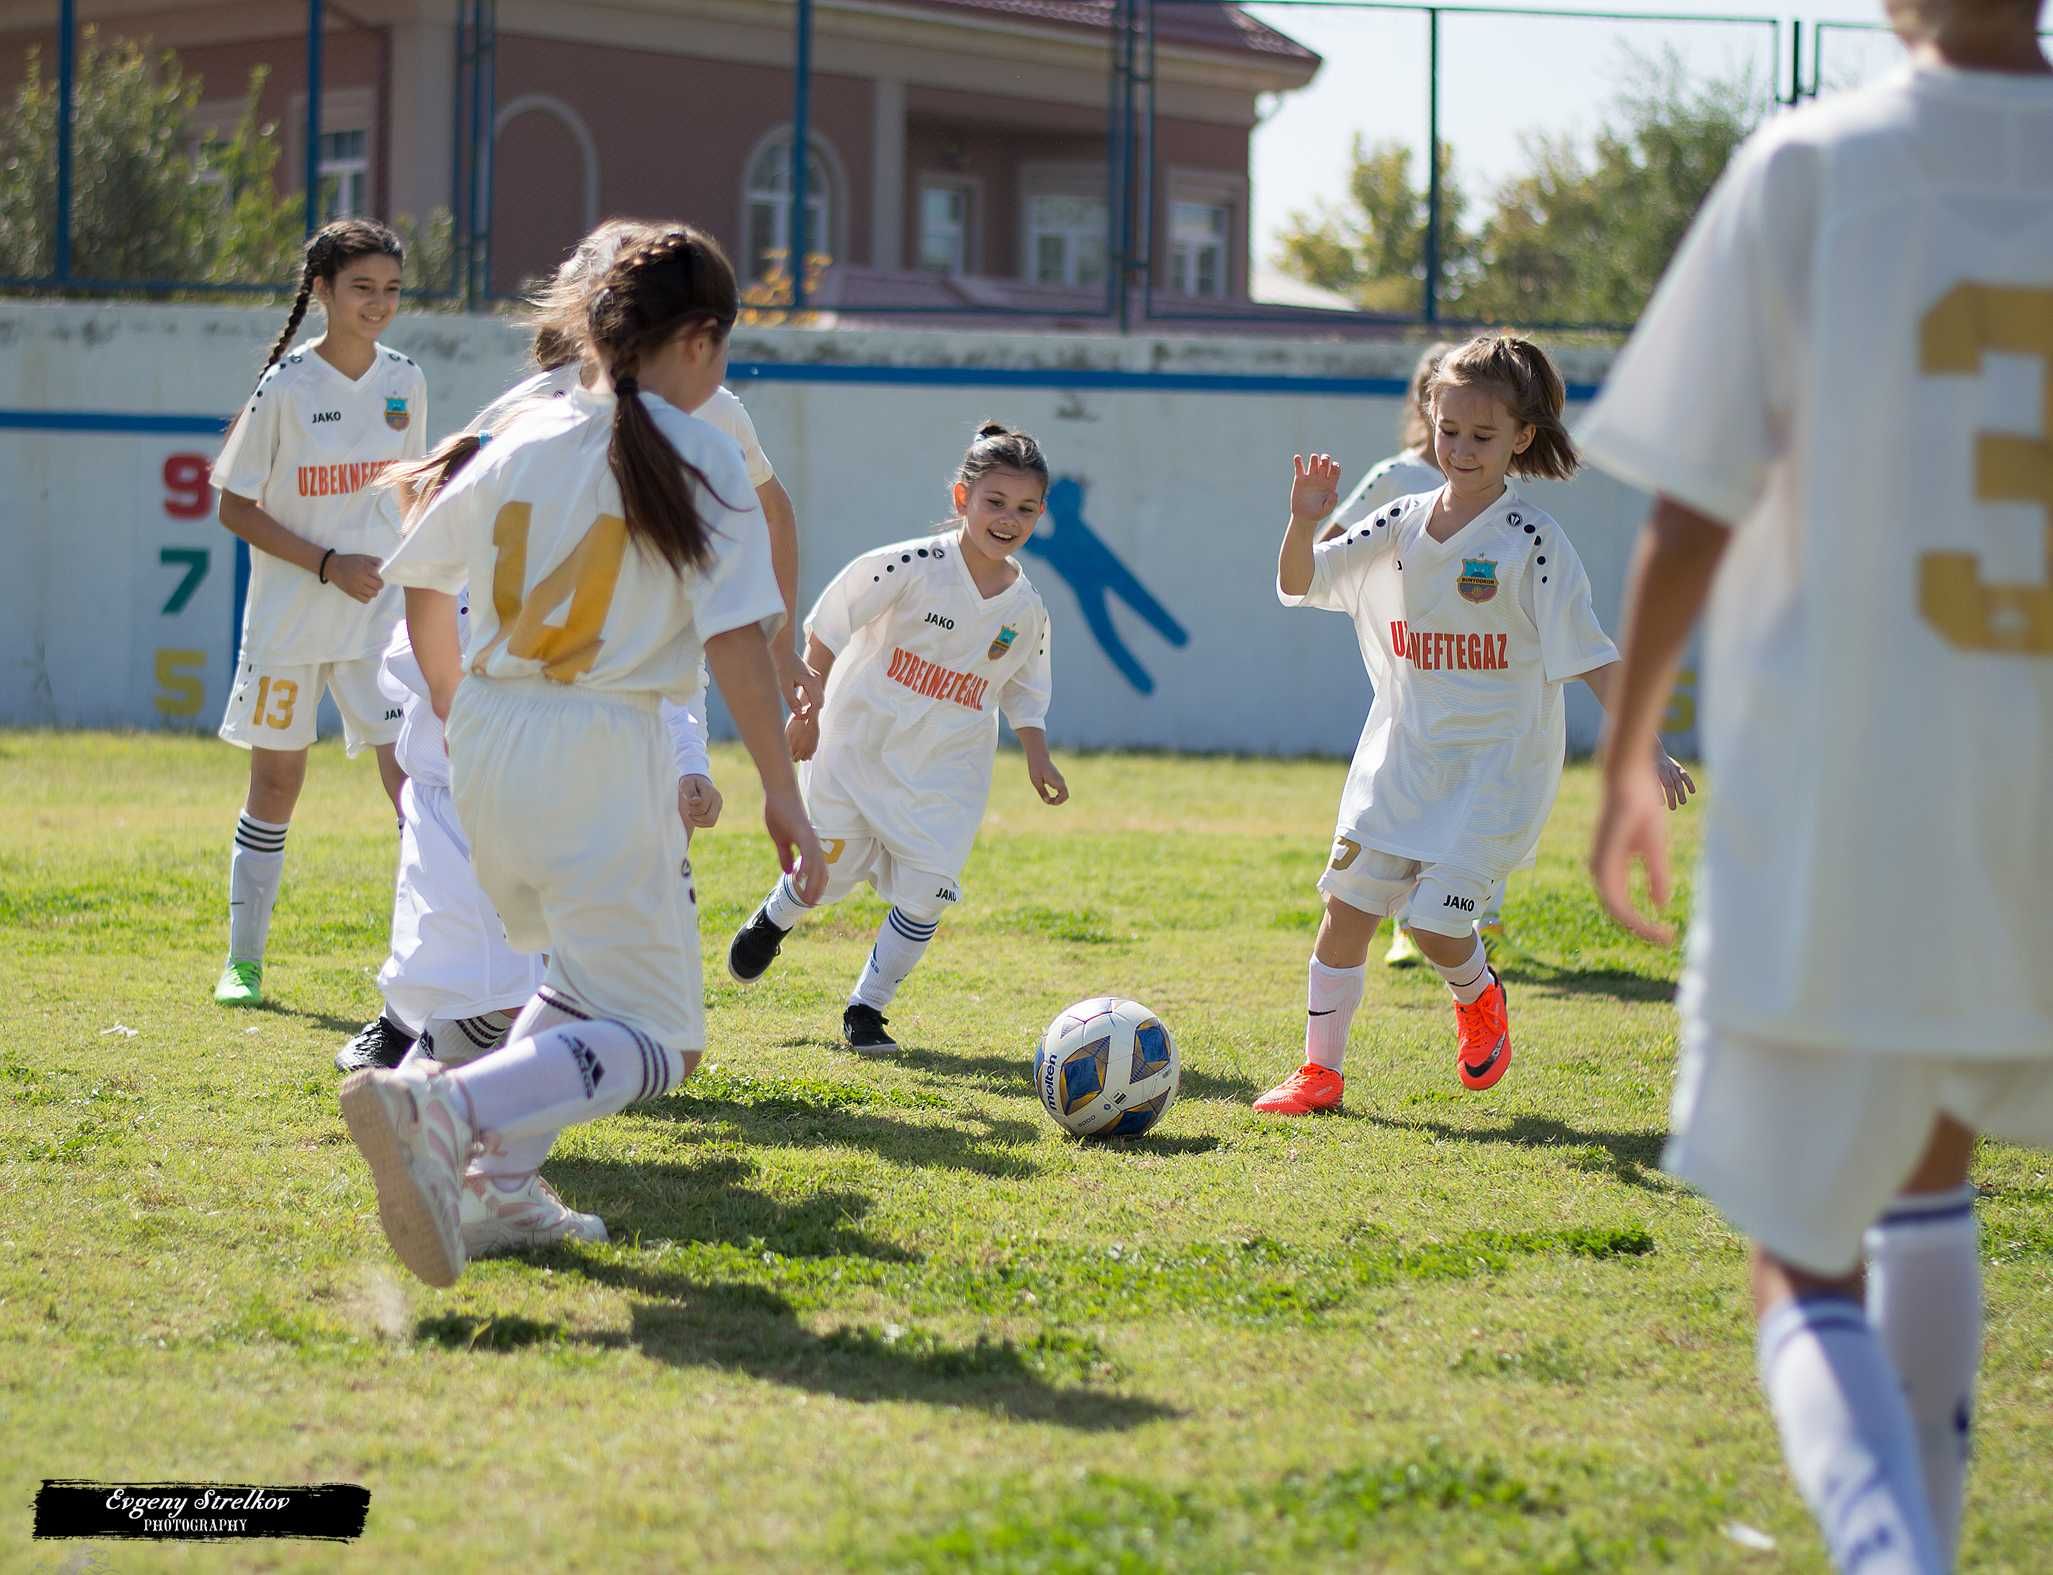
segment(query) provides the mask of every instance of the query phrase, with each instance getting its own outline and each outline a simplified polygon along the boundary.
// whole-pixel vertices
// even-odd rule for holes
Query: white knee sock
[[[1781,1436],[1785,1462],[1823,1534],[1835,1568],[1860,1575],[1932,1575],[1944,1569],[1926,1500],[1912,1419],[1888,1354],[1859,1304],[1843,1296],[1814,1296],[1783,1302],[1762,1319],[1757,1350],[1759,1373]]]
[[[1965,1185],[1939,1193],[1906,1195],[1867,1234],[1867,1312],[1901,1380],[1916,1432],[1934,1531],[1950,1568],[1958,1544],[1965,1473],[1971,1453],[1971,1426],[1982,1335],[1982,1305],[1978,1223],[1973,1212],[1974,1188]]]
[[[487,1177],[506,1190],[514,1190],[526,1183],[545,1161],[561,1129],[552,1129],[512,1138],[502,1133],[481,1135],[468,1170]],[[515,1018],[501,1045],[534,1038],[552,1028],[588,1022],[590,1014],[545,990],[532,997]]]
[[[468,1064],[505,1045],[516,1014],[509,1011],[497,1011],[464,1018],[432,1016],[423,1027],[408,1058],[437,1061],[452,1068]]]
[[[231,859],[229,911],[230,925],[229,960],[234,961],[260,961],[264,958],[270,921],[282,875],[287,825],[258,821],[245,812],[238,820]]]
[[[938,920],[917,920],[895,905],[881,924],[874,947],[851,995],[849,1004],[866,1004],[880,1010],[889,1005],[901,983],[921,958],[938,930]]]
[[[1455,1000],[1462,1005],[1471,1004],[1487,991],[1491,981],[1485,948],[1479,936],[1472,936],[1473,950],[1467,959],[1455,965],[1445,965],[1427,958],[1447,984]]]
[[[480,1142],[550,1135],[563,1127],[613,1114],[638,1101],[660,1096],[682,1077],[682,1058],[646,1035],[621,1023],[598,1019],[552,1027],[445,1075],[467,1096]]]
[[[781,878],[765,901],[763,907],[771,923],[783,930],[791,930],[810,909],[799,897],[788,875]]]
[[[1306,1061],[1338,1072],[1341,1068],[1351,1021],[1361,1001],[1365,983],[1365,965],[1342,970],[1328,967],[1314,958],[1309,965],[1307,992]]]

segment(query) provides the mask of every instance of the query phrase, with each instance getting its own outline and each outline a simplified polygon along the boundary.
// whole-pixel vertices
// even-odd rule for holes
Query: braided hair
[[[269,371],[286,354],[305,315],[316,279],[332,283],[344,265],[358,257],[383,254],[403,263],[405,245],[395,232],[383,225],[365,219],[341,219],[324,226],[307,241],[299,289],[286,323],[270,351],[259,374]]]
[[[738,316],[738,292],[731,264],[710,234],[688,225],[671,225],[625,249],[613,263],[587,308],[587,342],[601,361],[617,393],[608,460],[622,495],[629,537],[680,573],[688,566],[703,569],[710,557],[709,529],[699,511],[691,481],[707,489],[723,507],[735,507],[719,497],[702,471],[682,457],[639,398],[638,372],[643,362],[684,332],[703,329],[723,341]]]

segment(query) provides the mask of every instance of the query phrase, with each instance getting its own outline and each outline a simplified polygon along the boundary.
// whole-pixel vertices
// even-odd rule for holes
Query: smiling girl
[[[1497,882],[1531,862],[1559,783],[1565,748],[1564,685],[1580,676],[1603,702],[1618,654],[1595,618],[1587,576],[1561,528],[1508,483],[1508,475],[1567,478],[1578,460],[1562,421],[1565,386],[1544,353],[1523,338],[1480,336],[1442,359],[1430,382],[1435,463],[1447,480],[1436,490],[1405,497],[1315,547],[1320,524],[1334,509],[1340,467],[1326,454],[1296,459],[1276,584],[1283,603],[1347,613],[1382,670],[1342,799],[1331,860],[1319,883],[1326,907],[1309,970],[1305,1066],[1254,1102],[1261,1112],[1296,1115],[1339,1107],[1347,1029],[1363,995],[1365,955],[1384,914],[1408,903],[1407,925],[1425,958],[1446,980],[1456,1008],[1458,1078],[1467,1089],[1489,1089],[1503,1076],[1512,1057],[1505,994],[1474,927]],[[1686,773],[1657,748],[1656,764],[1671,808],[1695,790]]]
[[[1045,804],[1063,804],[1069,789],[1048,756],[1044,725],[1052,688],[1046,608],[1015,560],[1041,515],[1050,475],[1036,440],[993,421],[980,426],[953,482],[954,529],[874,550],[850,563],[822,594],[807,621],[807,665],[825,681],[824,706],[786,724],[794,758],[810,762],[804,776],[805,798],[828,860],[828,886],[816,905],[804,902],[789,877],[781,881],[730,943],[729,972],[745,983],[761,978],[804,913],[837,901],[866,879],[892,905],[844,1012],[843,1039],[859,1053],[895,1052],[882,1012],[934,937],[942,914],[961,899],[959,881],[989,795],[1001,707],[1020,739],[1030,780]]]
[[[425,381],[414,361],[377,343],[398,308],[403,248],[400,238],[382,225],[355,219],[329,224],[308,241],[295,305],[212,471],[222,525],[253,548],[239,659],[220,737],[250,751],[250,783],[231,858],[229,955],[214,998],[228,1006],[260,1003],[267,932],[282,873],[287,828],[302,787],[323,693],[335,696],[351,757],[370,744],[395,807],[404,778],[393,755],[401,717],[377,686],[381,652],[400,613],[399,600],[385,591],[377,565],[399,542],[399,520],[388,493],[370,485],[387,466],[425,453]],[[310,303],[323,308],[326,331],[318,338],[286,353]]]

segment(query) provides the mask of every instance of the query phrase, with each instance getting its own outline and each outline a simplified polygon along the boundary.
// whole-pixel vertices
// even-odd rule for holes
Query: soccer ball
[[[1033,1065],[1034,1083],[1049,1114],[1064,1130],[1081,1137],[1135,1137],[1151,1130],[1173,1102],[1180,1082],[1180,1057],[1172,1035],[1150,1008],[1133,1001],[1109,996],[1083,1000],[1067,1008],[1054,1019],[1036,1047]]]

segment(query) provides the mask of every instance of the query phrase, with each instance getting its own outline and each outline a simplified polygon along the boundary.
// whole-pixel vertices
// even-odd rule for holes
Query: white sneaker
[[[459,1199],[459,1217],[464,1249],[472,1259],[541,1249],[569,1240],[608,1242],[607,1227],[599,1216],[571,1211],[538,1172],[518,1190],[506,1191],[485,1176],[471,1172],[464,1177]]]
[[[432,1287],[453,1285],[466,1263],[458,1216],[458,1198],[475,1139],[461,1097],[441,1070],[431,1064],[394,1071],[360,1071],[346,1078],[339,1091],[342,1110],[352,1138],[371,1169],[377,1193],[380,1222],[397,1256],[410,1271]]]

